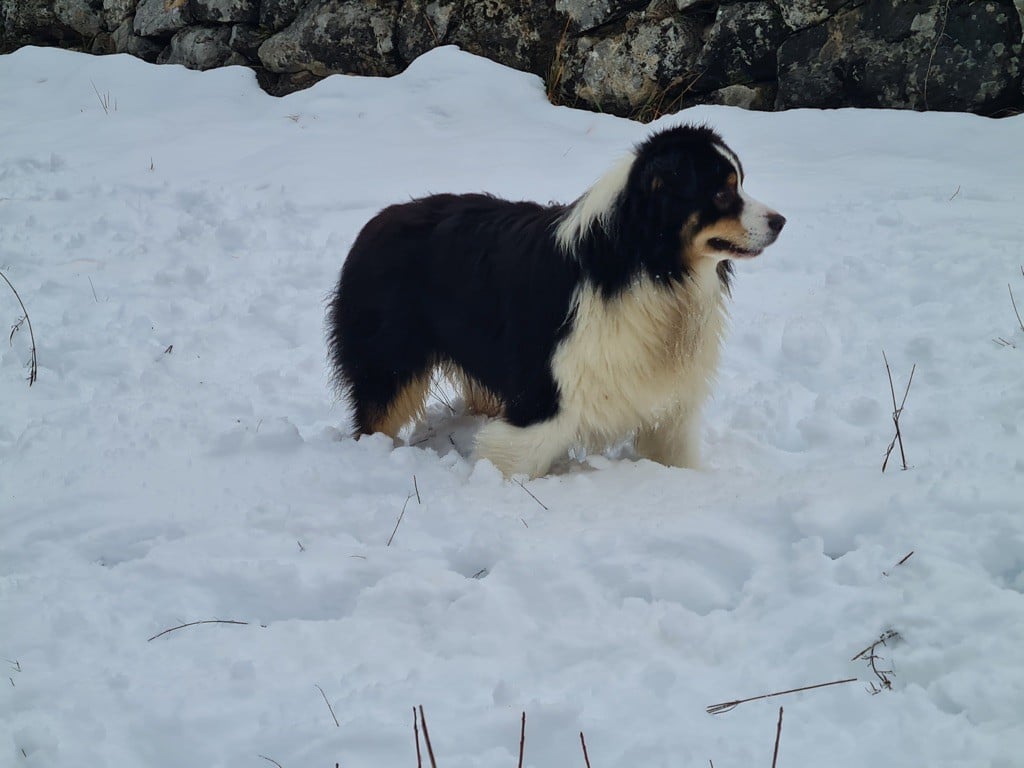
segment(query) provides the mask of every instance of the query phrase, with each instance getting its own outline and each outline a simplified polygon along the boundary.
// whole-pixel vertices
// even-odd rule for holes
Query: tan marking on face
[[[726,178],[725,185],[726,183],[726,187],[732,190],[736,190],[738,183],[738,177],[735,172],[731,172]]]
[[[709,247],[708,242],[714,239],[722,239],[743,248],[749,247],[749,234],[737,218],[730,217],[721,219],[700,230],[696,235],[691,246],[693,255],[695,259],[711,258],[717,261],[729,258],[728,254]]]
[[[746,248],[749,241],[749,234],[738,219],[733,217],[721,219],[703,228],[698,228],[697,215],[693,214],[687,221],[680,233],[682,258],[684,263],[693,271],[703,259],[711,259],[716,262],[731,258],[725,252],[709,247],[708,243],[716,237]]]
[[[694,250],[695,240],[699,232],[699,214],[693,213],[688,217],[680,231],[680,235],[681,250],[684,263],[692,269],[695,265],[698,257]]]

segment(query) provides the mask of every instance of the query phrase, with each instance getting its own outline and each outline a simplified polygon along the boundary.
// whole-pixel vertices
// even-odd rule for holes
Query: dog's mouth
[[[739,258],[752,258],[758,256],[763,252],[763,248],[751,249],[742,247],[737,244],[722,238],[715,237],[707,241],[709,247],[715,250],[726,253]]]

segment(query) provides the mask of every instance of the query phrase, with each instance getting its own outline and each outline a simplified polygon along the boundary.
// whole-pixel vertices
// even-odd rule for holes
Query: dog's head
[[[786,221],[782,215],[748,195],[743,189],[744,172],[738,157],[725,144],[717,133],[706,127],[679,126],[653,135],[638,147],[631,171],[630,187],[639,203],[647,209],[648,220],[668,238],[677,232],[678,242],[670,246],[676,257],[681,253],[685,268],[694,269],[702,259],[716,264],[722,261],[755,257],[776,240]]]

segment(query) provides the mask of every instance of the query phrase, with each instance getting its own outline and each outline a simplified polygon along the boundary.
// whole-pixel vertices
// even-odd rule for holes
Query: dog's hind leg
[[[468,412],[475,415],[483,415],[491,417],[497,417],[503,414],[504,406],[499,397],[485,387],[478,381],[465,373],[462,369],[455,366],[449,366],[448,375],[462,396],[465,407]]]
[[[432,371],[428,368],[421,372],[404,376],[389,375],[369,376],[363,375],[350,382],[349,395],[353,407],[356,436],[381,432],[395,439],[403,426],[423,417]]]
[[[373,403],[368,418],[360,430],[361,433],[370,433],[381,432],[395,439],[402,427],[413,421],[423,419],[426,401],[430,386],[430,372],[428,371],[399,386],[389,400]]]

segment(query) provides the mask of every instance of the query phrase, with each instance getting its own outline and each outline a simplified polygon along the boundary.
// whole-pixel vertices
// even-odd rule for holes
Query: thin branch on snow
[[[894,568],[904,565],[910,558],[914,554],[913,550],[908,553],[900,560],[895,564]],[[891,571],[883,571],[882,574],[883,576],[888,577]]]
[[[586,744],[583,731],[580,731],[580,738],[584,759],[586,768],[591,768]]]
[[[1018,310],[1010,284],[1008,283],[1007,285],[1009,292],[1014,311],[1020,328],[1024,332],[1024,320],[1022,320],[1020,313]],[[1024,272],[1024,268],[1022,268],[1022,272]]]
[[[398,526],[401,525],[401,518],[406,516],[406,509],[409,505],[409,500],[413,498],[417,494],[411,494],[406,497],[406,503],[401,505],[401,514],[398,515],[398,520],[394,525],[394,530],[391,531],[391,535],[387,539],[387,544],[384,546],[390,547],[392,542],[394,541],[394,536],[398,531]]]
[[[776,737],[773,755],[772,768],[776,768],[781,734],[783,717],[783,707],[780,706]]]
[[[273,764],[279,768],[283,768],[280,763],[273,759],[269,757],[262,755],[257,756]]]
[[[414,738],[416,747],[417,763],[417,768],[422,768],[422,759],[420,741],[418,723],[418,717],[416,707],[413,707],[414,719]]]
[[[424,737],[431,765],[431,768],[437,768],[437,767],[430,739],[423,706],[419,704],[419,711],[420,721],[422,725]]]
[[[523,710],[521,721],[521,730],[519,746],[519,751],[518,768],[522,768],[523,762],[525,739],[526,714]]]
[[[847,679],[839,680],[770,693],[743,699],[729,701],[708,706],[706,710],[708,714],[716,715],[730,711],[741,704],[794,693],[847,683],[856,682],[858,678],[849,678]]]
[[[147,639],[147,643],[171,632],[185,628],[199,625],[210,624],[221,624],[248,625],[250,622],[235,620],[203,620],[199,621],[190,622],[166,629]]]
[[[519,480],[513,477],[513,481],[518,485],[546,511],[550,511],[548,507],[535,496],[530,490],[526,488],[525,484]]]
[[[912,368],[901,403],[897,407],[895,391],[891,371],[884,349],[883,354],[889,382],[893,406],[893,412],[892,416],[895,428],[895,434],[886,451],[881,470],[884,474],[891,453],[894,447],[898,442],[900,450],[903,470],[908,470],[902,438],[901,430],[899,422],[916,369],[916,363]]]
[[[887,645],[888,640],[900,640],[901,636],[894,630],[885,630],[876,641],[853,657],[851,661],[862,659],[867,660],[872,671],[879,680],[879,684],[870,683],[870,692],[874,695],[884,690],[892,690],[892,684],[889,676],[893,674],[893,669],[879,669],[877,665],[878,660],[883,659],[875,652],[879,645]]]
[[[885,640],[898,638],[899,634],[892,630],[888,630],[882,634],[877,642],[876,641],[856,654],[850,661],[857,661],[869,653],[881,642]]]
[[[94,82],[90,80],[92,86],[100,104],[105,114],[109,116],[112,105],[114,111],[117,111],[117,104],[116,100],[113,100],[109,91],[103,94],[100,93]]]
[[[18,292],[10,281],[2,271],[0,271],[0,278],[3,278],[14,294],[22,310],[23,318],[13,325],[9,337],[9,343],[12,343],[15,333],[19,331],[23,322],[27,325],[30,336],[30,358],[28,382],[30,387],[37,380],[38,374],[37,349],[33,328],[28,312]]]
[[[332,707],[322,687],[318,684],[316,684],[316,687],[320,692],[331,714],[336,726],[340,728],[340,724]]]

